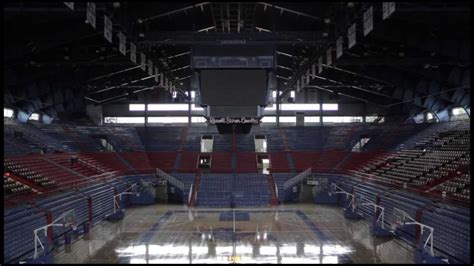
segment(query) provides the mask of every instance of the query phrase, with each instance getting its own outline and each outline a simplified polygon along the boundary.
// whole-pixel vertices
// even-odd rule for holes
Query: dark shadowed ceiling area
[[[50,3],[20,2],[4,4],[4,106],[22,109],[27,113],[40,112],[55,117],[62,114],[83,113],[87,104],[103,104],[118,100],[125,101],[134,95],[150,90],[156,93],[169,93],[136,63],[130,60],[130,42],[135,42],[139,53],[144,52],[171,81],[183,99],[193,71],[190,66],[192,45],[211,45],[240,44],[244,50],[247,45],[275,45],[277,60],[275,72],[281,91],[295,90],[297,80],[322,56],[324,60],[323,71],[300,89],[315,89],[380,106],[388,113],[397,113],[409,116],[428,110],[435,112],[451,106],[470,106],[470,6],[469,2],[396,3],[396,11],[387,19],[382,18],[382,3],[344,2],[174,2],[96,2],[96,30],[86,20],[87,2],[75,2],[73,11],[62,2]],[[373,30],[365,37],[363,31],[363,13],[373,7]],[[113,22],[113,43],[108,42],[104,37],[104,14]],[[355,21],[357,44],[349,49],[347,43],[347,29]],[[120,54],[118,47],[117,32],[123,32],[127,39],[127,55]],[[342,57],[336,58],[336,41],[342,35],[344,40]],[[326,63],[326,50],[333,49],[332,64]]]

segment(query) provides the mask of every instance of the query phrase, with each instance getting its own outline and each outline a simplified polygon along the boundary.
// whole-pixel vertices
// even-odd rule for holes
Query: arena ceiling
[[[97,30],[86,22],[86,2],[75,2],[73,11],[63,3],[20,2],[4,4],[4,105],[21,109],[29,113],[42,112],[55,117],[59,114],[83,112],[86,104],[101,104],[122,99],[145,90],[164,91],[153,79],[130,60],[128,47],[126,56],[119,53],[117,42],[109,43],[103,35],[104,24],[103,15],[107,15],[113,22],[114,39],[119,31],[125,33],[127,40],[136,43],[138,51],[145,51],[170,78],[176,81],[177,89],[182,92],[187,89],[190,75],[190,51],[193,44],[221,44],[226,41],[238,41],[245,48],[246,44],[274,44],[277,52],[277,66],[275,73],[283,90],[294,90],[296,82],[321,55],[325,58],[328,47],[335,49],[337,37],[344,36],[343,56],[336,58],[333,54],[333,65],[324,65],[324,72],[301,89],[315,89],[381,106],[387,113],[394,112],[408,116],[427,111],[439,111],[452,106],[470,106],[470,6],[468,2],[396,3],[396,12],[388,19],[382,19],[382,3],[340,2],[216,2],[188,3],[187,2],[96,2]],[[365,37],[362,32],[363,14],[371,5],[373,9],[373,30]],[[349,50],[346,43],[348,26],[357,22],[357,44]]]

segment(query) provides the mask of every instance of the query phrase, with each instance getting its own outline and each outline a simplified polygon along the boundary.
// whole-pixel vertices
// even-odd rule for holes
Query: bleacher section
[[[232,153],[228,152],[214,152],[212,153],[211,166],[211,171],[217,173],[228,173],[232,171]]]
[[[151,168],[160,168],[161,170],[170,172],[172,171],[174,167],[177,154],[176,152],[148,152],[148,158]]]
[[[177,151],[180,145],[181,141],[181,127],[151,127],[143,128],[137,127],[136,130],[144,146],[146,151]]]
[[[120,178],[107,183],[100,183],[85,187],[76,191],[71,190],[54,195],[41,198],[12,208],[6,209],[4,215],[4,262],[9,263],[17,262],[27,258],[31,258],[34,250],[34,237],[33,230],[47,224],[47,213],[51,214],[48,223],[59,217],[67,211],[74,210],[74,216],[75,222],[79,229],[84,222],[91,222],[94,224],[104,219],[105,215],[109,214],[113,212],[113,196],[115,192],[119,193],[125,190],[130,184],[132,180],[125,178]],[[52,237],[54,246],[61,245],[64,241],[62,234],[66,233],[62,227],[54,227]],[[88,206],[88,199],[90,196],[92,205]],[[43,243],[48,240],[43,239]],[[91,212],[92,217],[88,216]]]
[[[116,127],[110,126],[112,127],[103,127],[108,133],[108,139],[111,143],[116,151],[144,151],[145,149],[134,127]]]
[[[177,165],[178,172],[183,173],[193,173],[197,171],[198,157],[198,152],[182,152],[181,155],[180,161],[178,167]]]
[[[357,123],[351,123],[351,124],[336,126],[327,127],[330,133],[326,134],[327,138],[324,143],[324,149],[332,149],[347,150],[351,149],[354,144],[356,135],[359,131],[363,129],[363,126]]]
[[[217,134],[212,137],[214,137],[213,144],[213,151],[216,152],[222,152],[229,151],[231,150],[232,140],[232,134]]]
[[[236,174],[235,179],[234,186],[232,190],[233,197],[232,197],[235,208],[242,207],[250,207],[265,206],[269,206],[271,202],[271,194],[269,189],[269,185],[267,180],[267,176],[262,174]]]
[[[151,169],[150,160],[149,162],[148,154],[145,152],[136,151],[134,152],[120,152],[119,155],[131,165],[133,169],[140,170],[142,170]]]
[[[302,128],[297,128],[297,130],[286,128],[285,131],[288,144],[290,150],[303,151],[310,151],[319,150],[322,148],[324,139],[322,135],[322,130],[318,127],[300,127]]]
[[[280,202],[284,202],[286,199],[286,194],[287,194],[284,189],[284,183],[296,175],[295,173],[274,173],[273,175],[272,173],[273,179],[274,181],[277,186],[278,192],[278,198]]]
[[[257,171],[257,162],[256,153],[252,152],[238,152],[237,155],[237,161],[236,166],[237,164],[236,172],[241,173],[256,173]]]
[[[271,166],[271,171],[276,173],[277,172],[289,172],[290,170],[287,154],[280,152],[271,152],[273,153],[269,153],[269,155]]]
[[[197,194],[197,206],[202,207],[214,207],[229,208],[231,207],[232,197],[233,180],[234,180],[233,174],[202,174],[201,179],[201,183],[200,188]]]
[[[34,239],[33,230],[47,224],[45,212],[39,212],[37,209],[30,205],[24,204],[25,205],[20,205],[14,208],[6,209],[4,213],[4,263],[13,263],[18,261],[22,258],[29,256],[31,256],[34,249]]]
[[[187,202],[188,201],[189,193],[191,186],[194,182],[195,178],[195,174],[183,173],[175,173],[171,175],[184,183],[184,191],[178,191],[174,193],[179,194],[175,196],[177,199],[181,198],[183,202]]]
[[[153,174],[143,177],[139,174],[153,173],[158,167],[184,183],[184,191],[177,191],[176,197],[186,202],[191,184],[199,183],[196,199],[196,207],[253,207],[268,206],[272,203],[271,180],[277,185],[279,202],[292,201],[292,188],[284,192],[283,183],[309,167],[316,176],[325,173],[338,173],[330,178],[342,187],[372,201],[378,201],[385,209],[386,226],[394,219],[393,208],[400,208],[435,229],[435,245],[437,253],[449,258],[454,263],[468,263],[470,259],[469,209],[457,206],[470,202],[470,132],[464,121],[443,124],[403,125],[347,125],[342,128],[335,126],[319,128],[253,128],[250,135],[236,135],[237,151],[231,151],[232,135],[216,135],[213,127],[189,128],[186,132],[180,127],[163,128],[157,127],[145,128],[123,127],[106,128],[35,124],[7,126],[4,132],[4,168],[4,224],[4,262],[17,262],[33,254],[33,230],[50,222],[66,211],[74,209],[78,224],[88,222],[97,223],[113,210],[112,196],[123,191],[133,182],[156,179]],[[271,162],[271,178],[257,172],[256,157],[253,140],[254,134],[266,134],[268,154]],[[200,136],[210,133],[215,136],[210,173],[197,169]],[[96,137],[106,134],[118,152],[102,152]],[[371,138],[363,152],[351,152],[352,145],[364,133]],[[417,234],[416,227],[400,228],[403,237],[421,242],[425,236]],[[360,209],[364,217],[374,217],[373,209],[367,206]],[[54,229],[54,242],[62,242],[63,229]],[[26,137],[13,139],[13,130],[22,131]],[[79,162],[71,164],[70,155],[78,156]],[[345,197],[340,196],[339,205],[345,205]],[[47,147],[45,155],[38,152],[41,147]],[[65,153],[54,153],[51,149],[60,150]],[[406,148],[397,150],[401,143]],[[234,157],[236,168],[231,166]]]
[[[416,141],[411,140],[412,149],[402,150],[379,161],[370,164],[362,169],[362,172],[388,183],[403,185],[405,183],[412,186],[417,186],[427,191],[436,190],[440,192],[445,191],[449,196],[453,196],[465,200],[469,200],[470,192],[470,171],[468,166],[470,165],[470,130],[433,132],[430,129],[431,135],[426,135]]]
[[[435,255],[442,255],[450,260],[450,264],[463,263],[468,263],[470,260],[470,211],[466,208],[449,206],[443,203],[435,202],[425,197],[419,196],[409,192],[380,185],[347,176],[329,176],[327,181],[336,183],[346,191],[352,191],[359,200],[377,202],[384,208],[384,219],[386,228],[390,228],[395,219],[394,208],[400,209],[406,212],[412,217],[417,219],[418,221],[434,228],[434,247]],[[404,226],[396,229],[400,236],[411,243],[420,243],[425,241],[427,235],[421,235],[417,234],[416,226]],[[362,214],[364,218],[372,222],[374,218],[374,209],[370,206],[358,206],[356,210]],[[339,195],[339,204],[344,207],[348,203],[345,196]]]

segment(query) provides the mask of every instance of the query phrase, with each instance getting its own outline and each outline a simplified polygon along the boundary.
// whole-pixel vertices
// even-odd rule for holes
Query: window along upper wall
[[[454,107],[456,108],[452,108],[451,111],[452,115],[455,116],[462,115],[466,114],[466,112],[464,108],[462,107]]]
[[[12,118],[14,114],[14,110],[9,108],[4,108],[4,117]]]
[[[324,116],[323,119],[323,123],[346,123],[359,122],[363,122],[362,117],[363,116]]]
[[[148,111],[188,111],[188,104],[148,104]],[[145,104],[129,104],[129,111],[145,111]],[[194,103],[191,106],[191,110],[194,111],[201,111],[204,109],[201,107],[196,107]]]
[[[323,123],[345,123],[362,122],[362,116],[323,116]],[[280,116],[280,123],[295,123],[296,121],[296,116]],[[305,116],[304,118],[304,122],[307,123],[319,123],[320,121],[320,117],[318,116]],[[264,116],[261,120],[262,123],[276,123],[276,116]]]
[[[35,121],[39,120],[39,114],[37,113],[32,113],[29,118],[28,120],[37,120]]]
[[[280,104],[280,110],[283,111],[317,111],[321,110],[321,105],[318,103],[284,103]],[[337,111],[338,109],[338,104],[322,104],[322,110],[325,111]],[[276,110],[276,106],[275,104],[271,107],[265,107],[265,110],[272,111],[272,110]]]
[[[104,124],[145,124],[145,117],[104,117]],[[152,116],[148,118],[148,123],[188,123],[188,116]],[[202,116],[191,116],[191,123],[205,123],[206,119]]]
[[[145,120],[145,118],[143,117],[104,117],[104,123],[109,124],[144,124]]]
[[[379,118],[378,116],[366,116],[366,121],[367,123],[371,123],[375,121],[378,117]],[[378,123],[380,123],[384,122],[384,117],[380,117],[380,119],[379,121],[378,119]]]

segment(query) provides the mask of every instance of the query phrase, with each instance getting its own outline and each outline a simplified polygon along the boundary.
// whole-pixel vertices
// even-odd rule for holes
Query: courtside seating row
[[[413,218],[417,218],[417,213],[422,213],[419,222],[423,223],[434,228],[434,246],[435,255],[440,255],[448,258],[451,263],[468,263],[470,259],[470,212],[468,208],[458,207],[447,205],[443,203],[433,201],[425,197],[412,194],[402,190],[390,189],[382,185],[379,185],[351,178],[347,176],[333,176],[328,178],[329,182],[335,182],[346,191],[354,193],[359,200],[375,203],[378,195],[380,199],[379,203],[384,209],[385,228],[390,228],[395,219],[394,208],[400,209],[404,211]],[[416,242],[416,226],[412,225],[402,226],[397,230],[401,236],[411,243]],[[374,218],[374,208],[371,206],[358,206],[356,211],[361,213],[368,221],[372,222]],[[339,205],[346,207],[348,200],[344,195],[339,194]],[[426,232],[420,236],[420,241],[426,240],[427,235]]]
[[[119,178],[115,180],[107,183],[96,184],[76,191],[70,191],[39,199],[33,202],[38,207],[34,207],[29,203],[16,206],[5,210],[4,217],[4,263],[14,263],[29,258],[33,255],[34,247],[34,237],[33,230],[47,224],[46,215],[46,211],[50,211],[53,221],[67,211],[74,210],[75,221],[78,227],[89,219],[88,197],[92,198],[93,219],[93,223],[97,223],[104,219],[106,215],[113,212],[113,203],[114,187],[119,193],[125,190],[133,179]],[[53,227],[54,244],[63,243],[63,237],[64,229],[60,227]]]

